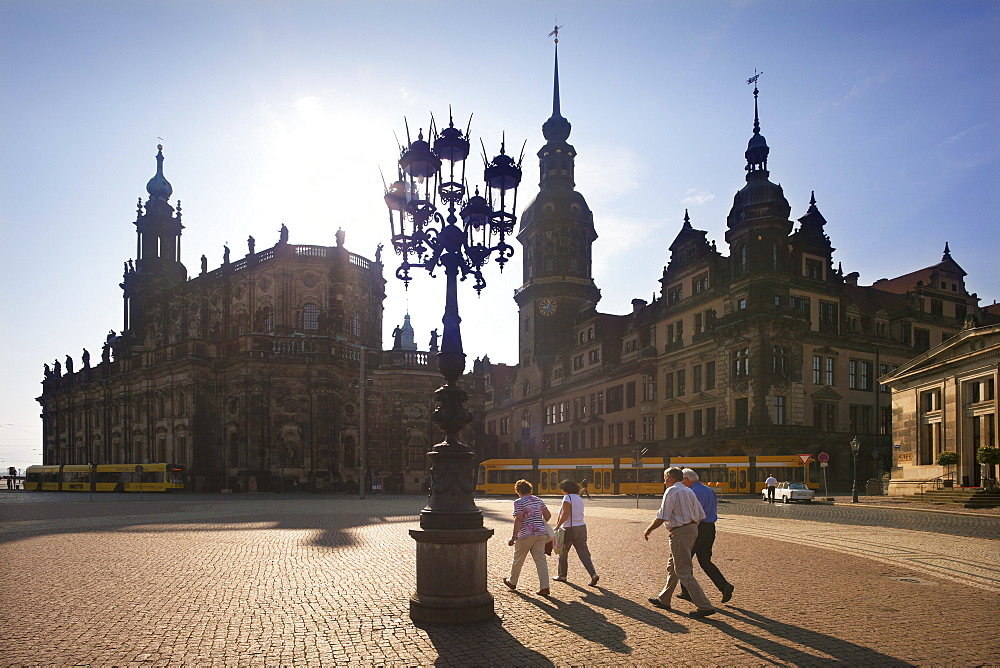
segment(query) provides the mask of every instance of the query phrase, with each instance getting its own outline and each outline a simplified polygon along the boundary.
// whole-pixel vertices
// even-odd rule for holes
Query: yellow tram
[[[29,466],[25,473],[24,489],[33,491],[130,492],[162,492],[184,489],[184,467],[176,464],[163,463],[138,464],[67,465],[43,465]]]
[[[759,494],[768,476],[773,475],[780,481],[804,482],[810,489],[818,489],[818,484],[811,482],[809,466],[793,455],[759,456],[681,457],[643,457],[639,466],[630,458],[495,459],[483,461],[479,466],[476,491],[481,494],[500,495],[512,494],[514,482],[522,478],[533,481],[536,494],[560,494],[559,481],[569,478],[578,482],[586,481],[589,494],[630,494],[657,495],[663,492],[663,470],[670,466],[695,469],[702,481],[721,494]]]

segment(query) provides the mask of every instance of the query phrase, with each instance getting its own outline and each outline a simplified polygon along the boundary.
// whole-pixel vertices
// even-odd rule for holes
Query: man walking
[[[774,503],[775,497],[775,489],[777,484],[777,480],[770,472],[768,477],[765,481],[765,485],[767,490],[768,503]]]
[[[670,598],[679,581],[684,584],[697,608],[690,616],[697,617],[706,617],[716,612],[692,573],[692,549],[698,536],[698,523],[705,518],[705,512],[694,493],[682,484],[683,474],[681,468],[671,467],[664,472],[664,482],[667,486],[661,505],[656,517],[644,531],[644,539],[648,541],[649,534],[664,523],[668,525],[670,556],[668,563],[668,579],[662,591],[656,596],[648,599],[651,604],[660,608],[670,610]]]
[[[722,603],[726,603],[733,597],[734,586],[726,580],[719,569],[712,561],[712,551],[716,535],[717,507],[717,499],[714,491],[699,481],[698,473],[689,467],[682,470],[683,476],[682,483],[695,494],[705,513],[705,518],[698,523],[698,535],[692,550],[693,555],[697,556],[699,564],[722,594]],[[690,595],[682,582],[682,588],[678,598],[691,601]]]

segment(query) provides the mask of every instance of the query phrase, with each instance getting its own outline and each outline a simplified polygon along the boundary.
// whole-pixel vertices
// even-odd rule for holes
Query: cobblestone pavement
[[[1000,512],[992,512],[1000,509],[987,509],[970,511],[959,506],[951,509],[942,509],[936,505],[918,509],[908,504],[896,504],[865,499],[860,504],[852,504],[849,497],[832,503],[816,502],[808,504],[767,503],[755,498],[736,499],[720,504],[727,514],[815,521],[848,525],[906,529],[977,538],[1000,540]]]
[[[488,545],[488,573],[498,615],[496,621],[465,627],[415,627],[408,618],[408,598],[414,586],[414,543],[408,534],[425,499],[415,497],[376,497],[362,501],[347,497],[186,495],[142,500],[55,494],[28,502],[0,493],[0,573],[6,594],[0,604],[0,661],[4,665],[590,665],[976,665],[1000,663],[996,618],[1000,566],[995,541],[879,526],[855,526],[777,516],[758,517],[721,512],[715,560],[736,587],[734,599],[705,621],[688,617],[692,605],[676,600],[674,612],[654,609],[645,600],[661,588],[666,568],[666,533],[661,529],[646,543],[640,535],[655,511],[597,499],[587,504],[590,544],[601,579],[599,588],[582,586],[588,579],[575,555],[570,558],[570,584],[553,583],[551,598],[538,598],[533,567],[526,564],[520,592],[509,591],[500,584],[509,563],[510,499],[480,499],[487,526],[498,532]],[[713,601],[720,596],[696,568]]]

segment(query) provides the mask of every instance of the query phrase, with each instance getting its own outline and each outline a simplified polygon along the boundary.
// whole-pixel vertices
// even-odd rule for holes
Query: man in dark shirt
[[[734,586],[726,580],[719,569],[712,561],[712,551],[716,534],[715,524],[718,518],[717,511],[717,499],[714,491],[699,481],[699,475],[692,469],[686,467],[683,471],[683,484],[694,492],[705,512],[706,517],[698,523],[698,535],[692,550],[692,554],[696,555],[700,566],[723,595],[722,602],[726,603],[732,598]],[[677,598],[691,600],[682,583],[682,590]]]

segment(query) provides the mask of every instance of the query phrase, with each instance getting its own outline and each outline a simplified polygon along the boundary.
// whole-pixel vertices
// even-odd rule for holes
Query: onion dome
[[[147,183],[146,188],[151,200],[158,200],[166,202],[172,194],[172,186],[166,179],[163,174],[163,163],[164,157],[162,151],[162,145],[157,145],[158,152],[156,156],[157,166],[156,174]]]

